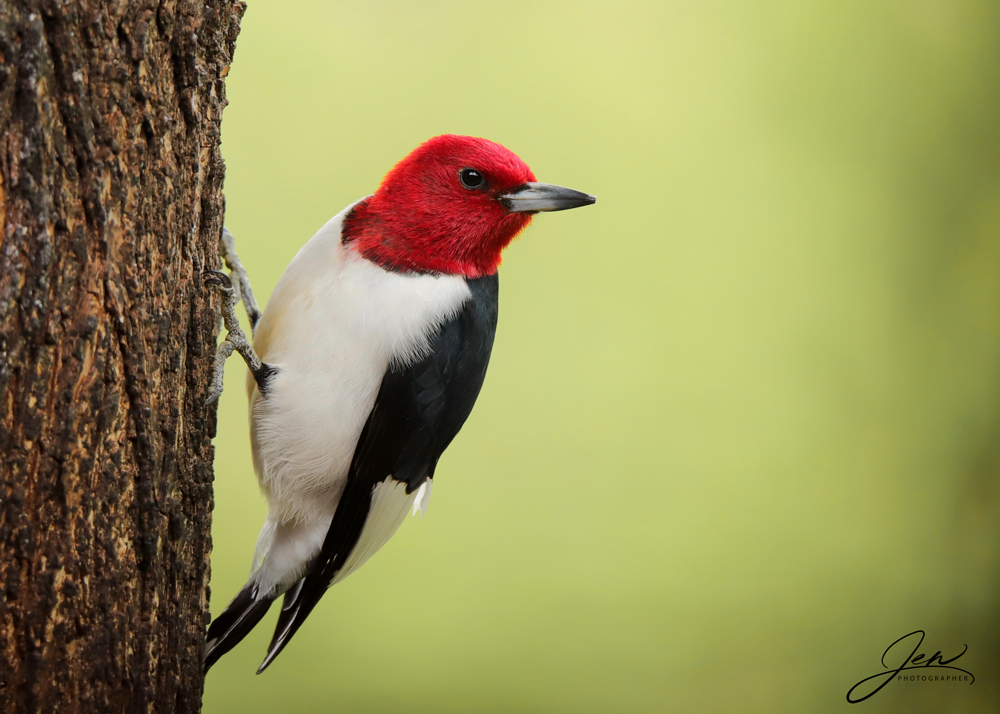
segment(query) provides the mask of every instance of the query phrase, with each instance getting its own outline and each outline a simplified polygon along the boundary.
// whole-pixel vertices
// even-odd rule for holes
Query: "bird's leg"
[[[228,333],[225,339],[219,346],[216,353],[213,377],[209,396],[205,404],[210,404],[218,399],[223,390],[223,381],[225,362],[234,350],[240,353],[250,370],[259,381],[265,371],[265,367],[255,352],[239,324],[235,309],[240,294],[228,275],[215,270],[204,273],[204,284],[215,289],[223,296],[221,309],[224,325]]]
[[[231,276],[235,277],[237,293],[236,300],[237,302],[242,298],[246,312],[250,322],[252,334],[254,332],[261,316],[260,312],[253,293],[247,273],[241,263],[235,248],[235,241],[233,235],[227,228],[223,227],[220,242],[220,254],[231,272]]]
[[[233,235],[224,227],[220,243],[220,253],[226,264],[231,270],[236,282],[221,271],[207,271],[204,275],[204,284],[217,290],[223,296],[221,309],[224,325],[228,334],[217,349],[210,392],[206,404],[214,403],[222,394],[225,362],[234,350],[240,353],[263,393],[267,377],[275,370],[260,360],[240,326],[235,309],[242,296],[252,330],[256,327],[261,315],[253,295],[248,276],[237,255]]]

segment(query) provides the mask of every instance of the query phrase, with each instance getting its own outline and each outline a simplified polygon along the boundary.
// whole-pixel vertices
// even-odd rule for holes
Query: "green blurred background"
[[[423,140],[446,131],[488,137],[516,151],[543,180],[595,193],[596,207],[541,217],[507,252],[501,275],[501,319],[488,379],[472,418],[440,463],[428,517],[412,519],[366,567],[330,592],[273,667],[256,677],[277,610],[207,677],[206,712],[835,712],[997,712],[1000,704],[1000,5],[962,0],[775,2],[364,2],[250,0],[230,78],[223,134],[228,222],[263,301],[296,251],[332,214],[374,189],[388,168]],[[212,611],[218,613],[243,584],[265,510],[251,467],[240,361],[232,359],[218,419]],[[978,677],[974,686],[895,682],[856,708],[844,700],[850,685],[880,670],[879,657],[891,641],[917,628],[927,630],[926,652],[970,650],[958,663]]]

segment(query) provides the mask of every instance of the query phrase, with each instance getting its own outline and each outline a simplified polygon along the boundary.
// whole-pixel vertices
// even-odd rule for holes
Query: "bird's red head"
[[[480,138],[455,135],[442,135],[426,141],[393,167],[374,194],[358,203],[344,220],[343,242],[365,257],[387,268],[402,271],[447,273],[476,277],[494,273],[500,262],[502,250],[529,224],[534,213],[540,210],[559,210],[539,204],[538,187],[531,169],[515,154],[499,144]]]

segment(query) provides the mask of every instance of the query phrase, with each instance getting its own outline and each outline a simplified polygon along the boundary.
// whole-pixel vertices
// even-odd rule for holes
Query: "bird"
[[[498,318],[498,272],[502,251],[528,226],[535,214],[595,204],[594,195],[538,181],[528,165],[506,147],[483,138],[446,134],[428,139],[392,167],[374,193],[351,204],[327,222],[298,252],[281,276],[254,330],[252,349],[245,343],[239,350],[248,361],[247,385],[253,465],[269,509],[255,549],[249,581],[207,629],[204,671],[248,635],[279,596],[284,596],[275,631],[258,674],[265,670],[283,650],[328,589],[358,569],[392,537],[408,513],[426,512],[437,462],[470,415],[486,376]]]

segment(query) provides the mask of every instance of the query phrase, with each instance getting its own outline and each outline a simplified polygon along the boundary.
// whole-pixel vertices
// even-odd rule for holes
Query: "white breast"
[[[267,398],[261,397],[252,378],[248,379],[252,447],[259,482],[269,501],[268,523],[262,534],[254,564],[261,565],[276,530],[292,521],[314,532],[311,543],[321,543],[343,489],[354,450],[388,364],[407,364],[427,353],[430,338],[442,323],[455,315],[471,294],[462,277],[391,273],[358,256],[341,244],[341,224],[350,206],[326,224],[298,253],[282,276],[269,301],[255,335],[254,346],[263,361],[279,369],[268,385]],[[272,579],[284,581],[293,574],[273,572]]]

